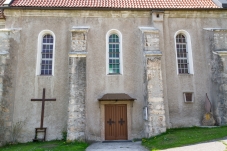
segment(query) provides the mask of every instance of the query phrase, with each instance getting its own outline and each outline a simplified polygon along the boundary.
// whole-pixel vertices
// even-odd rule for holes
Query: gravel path
[[[148,151],[148,150],[144,148],[141,144],[141,142],[115,142],[107,143],[97,142],[99,143],[95,143],[89,146],[86,150],[87,151]]]
[[[136,142],[117,142],[105,143],[99,142],[91,144],[86,150],[87,151],[149,151],[142,146],[140,141]],[[224,138],[203,143],[196,144],[194,145],[190,145],[182,147],[178,147],[169,149],[161,150],[159,151],[227,151],[227,146],[223,144],[223,142],[227,144],[227,137]]]
[[[223,138],[223,139],[216,140],[208,142],[196,144],[195,145],[191,145],[187,146],[174,148],[162,150],[163,151],[227,151],[227,146],[223,144],[223,142],[227,144],[227,138]]]

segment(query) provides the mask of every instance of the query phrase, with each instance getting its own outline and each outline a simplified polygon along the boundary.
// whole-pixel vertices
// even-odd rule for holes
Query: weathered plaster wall
[[[125,11],[119,12],[78,11],[26,11],[6,10],[7,20],[6,27],[21,27],[21,43],[19,47],[18,54],[19,61],[17,65],[17,74],[15,78],[17,82],[15,100],[16,105],[14,113],[14,121],[21,120],[26,121],[23,133],[19,141],[31,141],[34,136],[34,128],[39,126],[41,102],[31,102],[30,98],[40,98],[42,93],[42,88],[46,88],[47,93],[47,98],[56,98],[57,102],[46,102],[44,126],[48,127],[47,132],[47,140],[61,138],[61,131],[66,128],[67,120],[69,88],[68,71],[68,53],[71,49],[71,28],[74,26],[91,26],[87,36],[87,45],[86,72],[86,98],[85,102],[86,110],[86,139],[93,140],[102,140],[101,135],[100,122],[101,116],[98,99],[102,97],[105,93],[127,93],[132,97],[137,99],[131,107],[132,114],[131,127],[131,138],[139,138],[144,136],[142,109],[144,105],[143,88],[144,65],[142,64],[143,60],[143,51],[141,48],[141,32],[137,27],[144,25],[149,26],[151,21],[149,12],[129,12]],[[38,34],[45,28],[54,32],[56,37],[55,64],[55,71],[54,76],[35,76],[37,51],[37,42]],[[122,46],[124,75],[106,75],[106,33],[112,29],[117,29],[122,33],[123,37]]]
[[[204,110],[205,93],[210,92],[210,70],[207,61],[207,53],[206,46],[210,43],[204,41],[204,33],[203,28],[214,27],[225,27],[227,14],[225,11],[220,12],[216,11],[177,11],[165,12],[162,20],[152,24],[151,16],[149,11],[66,11],[54,10],[50,11],[46,10],[4,10],[7,17],[6,28],[17,27],[22,28],[20,35],[20,44],[13,43],[11,50],[16,59],[10,63],[14,65],[12,81],[15,81],[12,91],[16,90],[14,96],[14,92],[10,93],[15,103],[13,115],[13,121],[25,121],[23,132],[19,140],[22,141],[31,141],[34,137],[34,128],[39,127],[41,104],[40,102],[31,102],[30,98],[41,98],[43,88],[46,87],[46,94],[47,98],[56,98],[57,102],[46,102],[44,126],[48,127],[47,132],[47,140],[61,138],[61,132],[66,130],[68,117],[69,85],[68,54],[71,49],[71,30],[73,26],[91,26],[87,36],[86,79],[85,115],[86,119],[85,127],[86,139],[93,140],[102,140],[101,117],[100,105],[98,101],[105,93],[126,93],[136,99],[131,107],[131,130],[130,139],[144,137],[144,132],[143,107],[146,106],[144,94],[145,90],[144,83],[145,71],[143,45],[143,40],[141,32],[138,27],[141,26],[156,27],[160,32],[160,50],[163,54],[161,61],[163,84],[163,90],[165,109],[165,114],[168,127],[175,127],[200,125]],[[56,37],[55,64],[55,71],[54,76],[36,76],[36,66],[38,35],[41,31],[46,29],[53,31]],[[191,36],[194,71],[194,75],[177,75],[176,56],[174,42],[174,34],[181,29],[186,30]],[[122,33],[123,75],[106,75],[106,33],[112,29],[117,29]],[[183,96],[183,92],[194,92],[194,102],[189,104],[184,103]]]
[[[62,136],[62,131],[66,131],[66,127],[68,116],[67,117],[68,107],[68,86],[69,88],[68,79],[68,52],[70,48],[70,32],[64,24],[59,26],[58,22],[55,23],[50,20],[47,23],[44,16],[36,20],[32,17],[19,18],[15,18],[9,17],[6,27],[7,28],[11,27],[11,25],[15,27],[21,27],[20,38],[20,44],[12,44],[11,51],[18,54],[14,57],[18,58],[18,62],[14,65],[15,67],[14,71],[13,78],[16,82],[14,86],[15,94],[13,98],[15,105],[13,115],[13,122],[22,121],[24,124],[21,135],[18,138],[20,142],[30,141],[34,138],[35,134],[35,128],[40,127],[41,106],[41,102],[31,102],[31,98],[42,98],[42,89],[46,87],[46,98],[57,98],[56,102],[46,102],[45,106],[44,127],[47,127],[47,140],[56,139],[60,139]],[[38,39],[38,35],[41,31],[47,29],[52,30],[56,34],[55,67],[55,72],[54,76],[36,76],[37,48]],[[64,32],[57,28],[66,29]],[[46,24],[43,24],[44,21]]]
[[[144,136],[144,129],[143,122],[144,122],[142,114],[144,105],[144,100],[143,93],[144,95],[143,82],[144,71],[143,60],[143,56],[141,31],[139,30],[138,26],[149,26],[151,21],[149,13],[145,16],[140,16],[148,12],[133,12],[138,14],[134,16],[131,16],[129,11],[128,13],[129,17],[118,17],[125,12],[121,12],[116,16],[102,18],[90,19],[86,25],[90,25],[90,29],[88,33],[88,44],[87,67],[87,84],[86,113],[86,123],[87,139],[96,140],[102,140],[101,134],[100,123],[101,116],[100,109],[100,105],[97,99],[102,97],[105,93],[127,93],[132,97],[138,99],[135,100],[131,109],[131,123],[127,125],[131,125],[131,133],[128,139],[136,138],[140,138]],[[118,29],[122,34],[122,39],[123,75],[106,75],[106,36],[107,32],[112,29]],[[96,114],[89,114],[94,113]]]
[[[166,83],[163,85],[167,85],[167,97],[169,106],[170,124],[171,127],[180,127],[197,125],[201,125],[202,117],[205,111],[204,108],[205,94],[211,95],[210,74],[210,70],[209,57],[206,55],[211,53],[207,46],[210,46],[210,42],[205,40],[206,37],[203,28],[225,28],[227,21],[227,11],[170,11],[164,13],[164,38],[163,40],[164,46],[163,50],[165,50],[163,55],[165,59],[166,79]],[[174,34],[179,30],[183,30],[187,31],[190,35],[191,39],[192,51],[194,70],[194,74],[178,75],[177,72],[176,57],[174,39]],[[183,99],[183,92],[194,92],[194,103],[185,103]],[[215,101],[212,97],[211,102]]]

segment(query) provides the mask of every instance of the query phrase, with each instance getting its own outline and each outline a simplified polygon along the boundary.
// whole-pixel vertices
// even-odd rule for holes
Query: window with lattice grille
[[[177,55],[178,71],[179,74],[188,74],[189,72],[189,62],[188,57],[187,42],[185,35],[181,34],[178,34],[176,37],[176,45]]]
[[[109,37],[109,74],[120,74],[120,45],[119,36],[116,34],[111,34]]]
[[[41,64],[40,62],[41,69],[40,67],[41,71],[41,75],[52,75],[53,55],[53,44],[54,40],[52,35],[48,34],[46,36],[45,34],[42,40],[42,44],[41,59]]]

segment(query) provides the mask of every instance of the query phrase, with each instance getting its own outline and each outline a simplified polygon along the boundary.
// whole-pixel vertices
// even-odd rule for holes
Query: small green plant
[[[227,142],[226,144],[223,140],[222,142],[226,147],[225,151],[227,151]]]
[[[62,140],[54,140],[54,141],[36,142],[21,143],[15,144],[9,144],[4,146],[0,148],[1,151],[85,151],[85,150],[88,146],[88,144],[87,143],[75,141],[68,143]]]
[[[198,143],[202,142],[216,139],[226,137],[227,135],[227,126],[220,126],[222,127],[206,128],[197,127],[183,128],[179,128],[169,129],[164,133],[160,134],[160,135],[148,138],[143,138],[141,143],[152,151],[170,148],[177,147]]]
[[[65,141],[67,140],[67,133],[68,132],[64,131],[62,133],[62,140]]]
[[[12,125],[11,132],[11,143],[13,144],[17,143],[17,140],[22,131],[24,124],[25,126],[25,121],[20,121],[16,122],[16,123]]]

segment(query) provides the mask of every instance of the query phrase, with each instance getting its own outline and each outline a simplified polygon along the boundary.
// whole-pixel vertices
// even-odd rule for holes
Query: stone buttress
[[[15,73],[12,73],[12,64],[16,59],[14,56],[14,61],[10,60],[10,54],[12,50],[11,49],[12,45],[16,43],[18,44],[20,40],[20,32],[19,34],[20,29],[0,29],[0,146],[4,145],[5,143],[13,141],[12,140],[12,126],[14,125],[13,120],[13,113],[14,101],[13,99],[14,97],[12,92],[14,92],[13,87],[12,77]]]
[[[89,28],[87,27],[74,27],[71,31],[71,49],[69,53],[69,98],[68,117],[67,138],[67,140],[85,140],[85,107],[86,85],[86,56],[87,52],[86,47],[87,33]]]
[[[211,82],[210,91],[207,96],[211,95],[212,109],[213,113],[216,120],[216,124],[219,125],[226,125],[227,123],[227,29],[215,28],[205,28],[204,30],[206,31],[204,37],[205,35],[206,41],[210,44],[207,49],[211,52],[207,53],[209,54],[209,59],[208,66],[210,70],[210,78]]]
[[[151,27],[139,27],[143,34],[143,48],[145,63],[145,76],[146,78],[145,82],[146,92],[145,96],[148,116],[147,121],[145,121],[145,136],[148,137],[154,136],[166,131],[165,112],[164,106],[163,85],[162,75],[161,62],[161,58],[162,54],[160,50],[159,49],[159,32],[160,31],[155,28]]]

